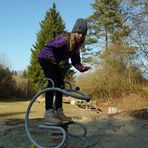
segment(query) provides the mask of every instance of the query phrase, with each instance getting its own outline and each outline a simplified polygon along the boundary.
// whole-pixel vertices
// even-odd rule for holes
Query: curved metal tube
[[[86,138],[85,137],[87,133],[87,129],[86,128],[83,124],[79,122],[73,121],[73,124],[79,125],[83,130],[83,133],[80,135],[76,134],[68,133],[68,137],[69,136],[82,139],[84,141],[84,145],[83,148],[88,148],[89,144]]]
[[[43,93],[39,93],[34,96],[29,104],[29,105],[26,111],[25,118],[25,129],[28,137],[33,144],[38,148],[46,148],[42,146],[37,143],[32,137],[29,130],[29,125],[28,127],[29,123],[29,119],[28,121],[29,115],[30,110],[32,106],[32,105],[37,98],[39,95],[40,97],[40,94],[44,93],[41,91]],[[55,127],[57,126],[53,127],[52,125],[51,129],[57,129],[61,130],[63,134],[63,138],[61,143],[54,148],[60,148],[64,143],[66,139],[66,132],[64,131],[65,130],[59,127]],[[45,127],[43,128],[47,128],[47,126],[41,126],[41,125],[38,127],[42,128]],[[50,88],[50,90],[53,90],[53,88]],[[48,127],[49,129],[49,126]]]
[[[90,97],[83,93],[82,92],[71,89],[65,90],[55,87],[50,88],[42,89],[39,93],[34,96],[37,97],[42,94],[48,91],[58,91],[68,96],[70,96],[76,99],[85,100],[86,101],[90,101]],[[70,92],[75,92],[75,94],[74,94]],[[77,94],[79,95],[76,95]]]
[[[68,134],[69,136],[78,138],[83,137],[85,137],[87,133],[87,130],[85,126],[79,122],[73,121],[73,124],[79,125],[83,130],[84,132],[80,135],[69,133]]]
[[[89,101],[90,99],[90,97],[81,93],[80,92],[75,90],[71,90],[67,91],[59,88],[53,87],[51,88],[47,88],[42,90],[33,97],[30,102],[26,111],[25,118],[25,129],[28,137],[33,144],[35,144],[36,147],[40,148],[44,148],[44,147],[40,145],[35,141],[34,140],[31,135],[29,129],[29,125],[28,127],[29,123],[28,119],[29,117],[29,113],[32,106],[32,105],[37,98],[39,96],[44,93],[48,91],[58,91],[64,94],[72,97],[77,99]],[[66,133],[63,132],[63,134],[65,137],[63,137],[63,139],[61,143],[57,146],[56,147],[56,148],[60,148],[62,146],[66,139],[65,133],[66,135]],[[80,95],[78,95],[71,93],[71,91],[75,92]],[[84,136],[86,131],[84,129],[84,134],[83,134]]]
[[[52,79],[48,78],[47,78],[43,79],[43,80],[40,85],[40,90],[44,89],[43,88],[43,85],[45,81],[50,81],[52,85],[51,87],[54,87],[54,83]]]

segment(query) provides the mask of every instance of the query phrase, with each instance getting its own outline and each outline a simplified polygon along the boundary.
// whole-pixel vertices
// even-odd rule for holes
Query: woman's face
[[[76,39],[76,40],[78,43],[82,43],[84,41],[85,37],[85,35],[81,33],[75,33]]]

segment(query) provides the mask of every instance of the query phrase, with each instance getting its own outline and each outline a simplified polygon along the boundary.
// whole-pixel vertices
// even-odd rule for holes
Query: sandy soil
[[[128,112],[123,112],[118,114],[112,115],[107,115],[102,113],[98,113],[82,109],[78,109],[80,115],[81,113],[82,117],[80,120],[76,119],[81,122],[85,125],[87,129],[87,133],[86,137],[89,143],[89,148],[148,148],[148,112],[147,110],[143,110]],[[12,119],[6,120],[0,121],[0,148],[29,148],[30,146],[30,142],[27,137],[25,132],[24,125],[24,120],[22,119]],[[84,146],[84,141],[80,139],[74,138],[69,138],[69,148],[77,148],[82,147],[83,144]],[[79,129],[75,128],[75,132],[79,132]],[[85,116],[86,114],[87,112],[87,116]]]

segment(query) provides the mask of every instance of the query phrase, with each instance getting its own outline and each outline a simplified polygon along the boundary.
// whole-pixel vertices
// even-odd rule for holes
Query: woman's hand
[[[90,68],[91,70],[91,67],[85,66],[81,64],[79,65],[74,66],[76,67],[76,70],[77,68],[80,72],[84,72],[89,70]]]

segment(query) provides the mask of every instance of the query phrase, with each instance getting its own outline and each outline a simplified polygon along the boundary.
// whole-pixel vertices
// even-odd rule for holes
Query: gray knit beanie
[[[81,33],[86,35],[87,33],[87,23],[85,19],[84,19],[81,18],[77,19],[75,24],[74,25],[74,26],[72,30],[73,33]]]

